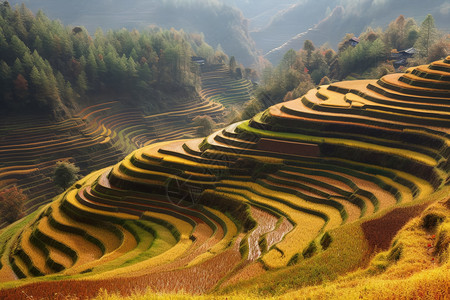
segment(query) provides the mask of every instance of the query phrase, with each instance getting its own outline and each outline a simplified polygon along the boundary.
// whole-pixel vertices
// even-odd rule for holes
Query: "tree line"
[[[51,20],[40,10],[34,15],[24,4],[12,9],[8,2],[0,2],[0,104],[3,112],[39,111],[49,113],[63,114],[72,108],[76,102],[82,100],[86,97],[109,93],[116,95],[125,94],[137,99],[147,100],[155,90],[170,91],[199,86],[199,67],[190,61],[193,55],[224,56],[220,50],[216,51],[206,44],[202,35],[196,34],[188,34],[182,31],[153,28],[143,31],[121,29],[105,33],[99,28],[92,37],[83,27],[68,27],[55,20]]]
[[[348,79],[377,78],[392,72],[404,70],[408,67],[427,63],[444,58],[449,55],[450,43],[450,36],[439,32],[436,28],[433,17],[429,14],[419,26],[414,19],[405,17],[401,15],[396,20],[392,21],[385,30],[369,28],[359,36],[357,45],[352,45],[351,40],[355,34],[347,34],[339,43],[337,52],[326,45],[317,48],[309,39],[305,41],[302,49],[298,51],[290,50],[286,53],[276,68],[270,65],[263,69],[261,77],[261,83],[256,93],[256,97],[263,106],[267,107],[281,101],[294,99],[301,96],[316,85],[328,84],[333,81]],[[390,53],[407,49],[412,47],[416,48],[416,54],[405,67],[395,71]]]

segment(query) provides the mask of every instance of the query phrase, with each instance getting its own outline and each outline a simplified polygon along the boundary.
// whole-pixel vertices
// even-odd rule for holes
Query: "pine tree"
[[[13,55],[16,57],[24,57],[22,56],[26,53],[29,53],[30,51],[29,49],[24,43],[17,35],[13,35],[10,42],[10,47],[13,52]]]
[[[7,101],[6,99],[11,97],[11,89],[12,71],[11,69],[5,61],[1,60],[0,63],[0,105],[7,105]]]
[[[11,69],[5,61],[1,60],[0,63],[0,88],[3,88],[9,85],[12,77],[11,78],[12,71]]]
[[[39,52],[40,53],[44,53],[43,43],[39,35],[37,35],[35,39],[33,44],[33,48]]]
[[[76,85],[78,93],[83,96],[86,92],[88,89],[88,84],[86,74],[83,70],[79,75],[76,82],[77,85]]]
[[[26,73],[30,73],[34,65],[35,65],[34,60],[32,56],[29,52],[26,52],[23,57],[22,56],[21,63],[23,68]]]
[[[98,68],[93,49],[91,48],[90,48],[86,63],[86,69],[85,67],[87,77],[90,85],[92,88],[97,85],[98,75]]]
[[[429,50],[434,43],[437,39],[437,28],[436,30],[434,19],[432,15],[428,14],[425,19],[421,24],[419,35],[414,47],[419,50],[419,55],[422,57],[428,57],[429,53]]]
[[[22,74],[24,75],[30,72],[25,72],[25,70],[22,63],[19,58],[16,58],[12,67],[12,78],[18,77],[17,76],[18,74]],[[31,69],[30,70],[31,72]]]
[[[305,40],[303,47],[303,50],[305,50],[307,54],[306,56],[306,60],[305,64],[308,69],[310,68],[311,57],[312,53],[315,49],[315,47],[313,43],[309,40]]]

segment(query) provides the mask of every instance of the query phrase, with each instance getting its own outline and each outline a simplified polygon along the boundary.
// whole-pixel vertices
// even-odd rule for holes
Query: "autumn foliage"
[[[0,193],[0,221],[4,221],[8,223],[12,223],[17,220],[23,217],[24,211],[24,205],[26,201],[27,197],[22,191],[15,186],[1,190]]]

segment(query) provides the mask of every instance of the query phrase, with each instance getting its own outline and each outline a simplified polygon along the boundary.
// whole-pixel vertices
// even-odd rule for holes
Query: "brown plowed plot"
[[[221,285],[222,288],[226,287],[229,285],[235,284],[241,281],[250,279],[263,274],[266,272],[262,263],[258,262],[253,262],[252,264],[246,265],[241,269],[239,270],[232,276]]]
[[[427,206],[426,204],[416,206],[400,208],[396,208],[382,217],[362,223],[361,225],[366,239],[369,245],[368,253],[364,256],[367,257],[366,263],[368,263],[370,258],[374,252],[383,251],[387,250],[390,247],[392,240],[399,230],[411,219],[419,215]]]
[[[248,238],[249,251],[247,260],[253,261],[260,257],[261,253],[261,250],[258,243],[261,236],[266,233],[271,232],[275,229],[278,219],[274,216],[263,210],[251,206],[250,211],[251,215],[257,223],[257,227],[252,232]]]

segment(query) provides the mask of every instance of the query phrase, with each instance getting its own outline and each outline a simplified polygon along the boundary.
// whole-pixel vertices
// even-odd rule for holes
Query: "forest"
[[[91,36],[84,27],[66,27],[61,22],[49,19],[41,10],[34,15],[24,4],[14,10],[7,1],[0,3],[0,103],[3,113],[40,111],[45,114],[62,117],[77,105],[77,101],[86,101],[86,96],[92,97],[104,95],[124,95],[140,101],[148,101],[158,91],[174,91],[198,87],[199,81],[199,67],[190,60],[195,54],[210,58],[215,56],[215,50],[204,42],[203,36],[199,34],[189,34],[181,31],[156,28],[143,31],[113,30],[104,33],[100,28]],[[225,56],[219,51],[217,56]]]

